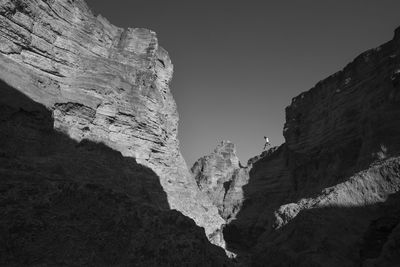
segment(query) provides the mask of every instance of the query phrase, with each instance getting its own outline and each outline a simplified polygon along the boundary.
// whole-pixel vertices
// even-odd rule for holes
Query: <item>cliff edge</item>
[[[237,253],[246,265],[263,266],[267,263],[271,266],[397,266],[400,262],[399,240],[400,214],[399,204],[400,178],[400,52],[400,29],[396,29],[393,39],[377,48],[362,53],[342,70],[316,84],[312,89],[297,96],[286,109],[286,121],[283,132],[285,143],[249,160],[248,166],[241,168],[240,183],[231,170],[231,166],[221,170],[213,159],[216,155],[207,156],[198,161],[194,167],[196,177],[201,177],[201,181],[212,181],[220,179],[210,170],[218,169],[219,173],[227,174],[221,181],[227,186],[224,191],[225,196],[235,195],[236,199],[225,197],[221,204],[216,205],[224,207],[234,203],[239,208],[222,215],[228,223],[223,230],[228,249]],[[205,190],[218,197],[220,193],[209,188]],[[206,167],[198,171],[199,162]]]
[[[28,238],[22,234],[33,235],[32,242],[39,242],[37,238],[42,228],[61,227],[58,235],[64,238],[70,233],[78,239],[66,240],[70,249],[80,242],[93,242],[88,248],[97,260],[102,248],[92,246],[105,246],[110,232],[116,230],[119,223],[125,226],[129,233],[114,235],[127,239],[123,246],[115,240],[117,245],[133,250],[125,255],[140,255],[140,249],[144,249],[144,261],[161,260],[159,253],[175,254],[170,249],[179,247],[187,249],[188,263],[195,263],[194,249],[189,240],[201,240],[199,262],[205,262],[201,259],[215,249],[201,237],[201,228],[197,228],[185,215],[194,220],[198,226],[204,227],[207,237],[215,244],[225,247],[220,233],[221,225],[225,223],[207,197],[199,191],[180,152],[177,138],[178,116],[176,105],[169,87],[173,72],[173,66],[167,52],[159,45],[155,32],[146,29],[134,28],[124,29],[114,26],[101,16],[94,16],[83,0],[70,1],[64,0],[6,0],[0,2],[0,32],[1,128],[1,159],[2,183],[5,209],[2,218],[8,218],[4,225],[16,223],[19,217],[28,229],[22,228],[20,237],[13,238],[12,229],[4,232],[2,236],[7,242],[22,241],[11,246],[16,252]],[[182,235],[184,230],[193,231],[198,238],[188,238],[186,245],[164,246],[160,235]],[[85,239],[74,230],[67,227],[94,219],[104,220],[96,229],[101,232],[87,233],[89,237]],[[53,211],[57,214],[57,209],[65,211],[62,223],[58,221],[49,226],[48,212]],[[121,221],[113,221],[113,216],[100,219],[102,210],[121,215]],[[174,220],[181,220],[183,231],[165,230],[164,225],[176,228]],[[129,242],[130,237],[146,240],[133,249]],[[135,223],[138,229],[148,229],[140,233],[132,233],[134,227]],[[18,260],[18,255],[8,256],[1,259]],[[41,207],[41,212],[31,214],[29,210]],[[150,229],[155,233],[147,236],[145,232]],[[156,253],[148,242],[158,244],[154,246]],[[20,199],[32,197],[31,202]],[[31,221],[37,221],[39,225],[31,225]],[[146,254],[146,249],[140,246],[147,246],[150,252]],[[176,236],[170,240],[181,240]],[[13,198],[17,207],[10,202]],[[121,255],[121,261],[128,258]],[[2,254],[8,249],[3,247]],[[74,212],[74,207],[81,211]],[[119,254],[117,247],[114,253]]]

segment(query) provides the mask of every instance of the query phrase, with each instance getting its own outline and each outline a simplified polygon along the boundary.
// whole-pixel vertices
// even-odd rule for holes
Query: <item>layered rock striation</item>
[[[282,147],[286,173],[279,179],[286,182],[287,186],[281,184],[277,189],[282,190],[286,196],[265,212],[269,215],[262,219],[265,229],[255,247],[254,255],[256,260],[264,260],[275,257],[285,260],[286,264],[310,264],[318,266],[352,266],[356,265],[369,266],[395,265],[399,263],[398,248],[386,242],[400,238],[394,230],[400,222],[399,205],[400,176],[399,167],[400,142],[398,137],[400,132],[400,95],[398,74],[400,66],[400,36],[398,28],[392,40],[375,49],[364,52],[339,72],[318,83],[315,87],[293,99],[292,103],[286,110],[286,121],[284,131],[285,143]],[[271,180],[270,175],[257,176],[257,180]]]
[[[232,213],[233,218],[224,229],[224,236],[229,248],[239,254],[248,265],[263,266],[267,262],[272,266],[392,266],[399,264],[398,228],[400,224],[399,194],[400,188],[400,134],[400,29],[396,29],[394,39],[379,47],[363,53],[341,71],[318,83],[314,88],[295,97],[286,109],[286,121],[284,129],[286,143],[250,160],[244,169],[248,175],[243,181],[240,211]],[[209,165],[203,173],[197,173],[197,177],[212,175],[208,170],[217,167]],[[232,187],[226,190],[227,194],[238,189]],[[230,199],[224,199],[222,206],[227,205]],[[224,180],[233,180],[232,176]],[[225,213],[224,218],[230,217]]]
[[[196,161],[191,169],[193,175],[200,190],[208,195],[214,205],[218,208],[219,212],[224,219],[228,221],[233,218],[236,212],[239,211],[243,197],[242,187],[247,181],[248,175],[245,168],[242,167],[236,154],[236,149],[234,144],[229,141],[222,141],[211,154],[203,157]]]
[[[173,66],[167,52],[159,44],[155,33],[149,30],[136,28],[123,29],[115,26],[99,15],[95,17],[83,0],[68,1],[64,0],[47,1],[43,0],[5,0],[0,2],[0,78],[2,82],[1,99],[2,116],[1,124],[2,142],[1,155],[7,159],[1,167],[12,188],[19,186],[13,183],[22,177],[25,190],[38,187],[47,195],[71,194],[77,197],[70,204],[66,199],[64,205],[74,205],[86,200],[91,201],[102,196],[104,190],[117,191],[106,197],[99,202],[113,201],[105,210],[121,209],[122,216],[128,216],[123,209],[129,209],[129,201],[137,200],[148,204],[156,214],[174,209],[189,217],[206,230],[207,237],[214,243],[224,247],[224,242],[220,235],[220,229],[224,221],[206,195],[199,191],[180,152],[177,138],[178,116],[176,105],[169,88],[173,72]],[[23,188],[7,191],[18,199],[24,197]],[[38,184],[27,183],[30,169]],[[184,216],[175,214],[170,223],[177,219],[186,224]],[[67,184],[64,191],[54,179]],[[89,142],[89,147],[69,149]],[[45,201],[32,189],[39,202]],[[86,188],[85,183],[97,184],[92,188]],[[126,201],[117,194],[128,195]],[[99,157],[99,162],[87,159]],[[23,212],[30,208],[24,205]],[[82,222],[78,214],[76,220]]]
[[[203,265],[222,264],[226,261],[223,250],[211,245],[204,234],[204,229],[195,225],[194,221],[175,210],[170,210],[166,193],[160,183],[160,179],[154,171],[136,162],[135,158],[127,157],[103,144],[85,140],[78,142],[66,135],[54,129],[54,119],[51,111],[44,106],[32,100],[15,89],[0,81],[0,245],[0,266],[30,266],[39,265],[62,266],[150,266]]]

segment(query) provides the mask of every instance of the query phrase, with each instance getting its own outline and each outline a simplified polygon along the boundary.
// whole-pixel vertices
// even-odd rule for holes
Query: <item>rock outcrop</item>
[[[284,132],[286,142],[282,147],[285,173],[280,177],[280,185],[275,189],[283,192],[283,197],[274,200],[258,219],[265,228],[258,230],[249,230],[260,235],[253,251],[254,260],[279,259],[286,264],[298,264],[320,266],[374,266],[377,261],[389,266],[398,264],[399,247],[393,246],[393,241],[400,238],[394,230],[400,222],[399,210],[400,160],[400,91],[398,74],[400,67],[400,32],[397,28],[393,39],[379,47],[363,53],[341,71],[318,83],[315,87],[293,99],[292,103],[286,110],[286,121]],[[261,171],[253,180],[274,180],[271,175]],[[250,176],[249,191],[252,185]],[[387,246],[391,252],[384,251]],[[392,245],[386,244],[391,239]]]
[[[215,148],[214,152],[201,158],[196,162],[194,164],[191,170],[194,177],[200,190],[207,194],[215,206],[218,208],[219,212],[224,219],[228,221],[234,217],[236,212],[239,211],[243,198],[243,194],[242,189],[243,185],[247,183],[248,175],[245,168],[242,167],[236,154],[236,149],[234,144],[229,141],[223,141]]]
[[[173,69],[168,53],[160,47],[155,33],[145,29],[122,29],[111,24],[104,17],[93,15],[83,0],[1,0],[0,6],[0,265],[11,266],[31,265],[162,266],[218,266],[229,265],[222,249],[209,243],[207,239],[224,248],[220,230],[225,223],[224,234],[229,249],[237,253],[245,265],[264,266],[267,261],[270,266],[393,266],[400,263],[400,197],[400,29],[396,30],[394,39],[378,48],[363,53],[341,71],[320,82],[313,88],[295,98],[287,109],[284,133],[286,143],[250,160],[246,167],[240,165],[232,143],[224,142],[210,155],[199,160],[192,169],[195,179],[191,175],[180,152],[177,137],[178,113],[169,86]]]
[[[173,67],[167,52],[158,45],[156,34],[150,30],[134,28],[124,29],[114,26],[101,16],[94,16],[83,0],[5,0],[0,2],[0,80],[4,82],[1,89],[1,145],[0,149],[2,180],[2,222],[2,255],[8,251],[15,253],[1,258],[5,262],[20,264],[18,253],[27,253],[25,259],[30,264],[42,263],[43,259],[57,259],[60,253],[65,253],[58,262],[43,260],[48,264],[68,264],[62,260],[71,257],[71,261],[81,258],[89,262],[102,262],[99,255],[115,243],[112,258],[119,264],[133,262],[143,249],[144,258],[137,262],[156,264],[162,253],[170,255],[184,253],[188,263],[195,263],[196,252],[202,259],[195,264],[210,262],[215,249],[201,236],[201,231],[187,216],[204,228],[208,238],[215,244],[225,246],[219,232],[224,221],[206,195],[199,191],[180,153],[177,138],[178,116],[176,106],[168,85],[172,77]],[[54,240],[40,240],[54,229],[66,244],[52,248]],[[178,242],[166,246],[168,237]],[[184,231],[188,231],[188,239],[179,244],[179,240],[184,240]],[[79,257],[78,248],[87,246]],[[29,249],[35,244],[44,244],[33,250]],[[122,225],[121,232],[115,233],[118,225]],[[80,234],[80,225],[88,225]],[[17,223],[17,230],[8,228]],[[168,263],[177,262],[178,256]],[[182,251],[174,252],[180,246]],[[118,242],[120,236],[124,241]]]
[[[312,89],[295,97],[286,111],[286,121],[284,129],[285,144],[252,159],[244,169],[248,174],[243,187],[240,212],[231,213],[234,217],[224,229],[224,236],[229,248],[239,254],[248,265],[263,266],[267,261],[270,266],[394,266],[400,263],[399,237],[400,215],[399,195],[400,187],[400,98],[400,29],[396,29],[394,39],[377,48],[363,53],[341,71],[320,82]],[[226,194],[237,189],[228,187]],[[203,173],[196,173],[200,178]],[[224,218],[230,217],[225,213]]]

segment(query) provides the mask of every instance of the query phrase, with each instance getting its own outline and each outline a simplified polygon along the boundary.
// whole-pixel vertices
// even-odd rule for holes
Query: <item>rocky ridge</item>
[[[95,17],[83,0],[68,1],[64,0],[47,1],[43,0],[5,0],[0,2],[0,80],[4,82],[2,86],[2,155],[8,159],[1,167],[11,185],[21,164],[27,168],[38,172],[37,182],[48,189],[47,179],[59,165],[57,176],[67,184],[67,192],[77,190],[76,194],[89,195],[86,189],[79,190],[87,182],[94,183],[103,190],[115,190],[131,199],[136,198],[143,200],[158,212],[174,209],[191,218],[200,226],[205,228],[206,235],[213,243],[223,247],[224,243],[220,233],[221,226],[224,222],[206,195],[199,191],[180,152],[177,137],[178,115],[175,102],[168,86],[173,74],[173,66],[167,52],[159,44],[155,33],[149,30],[136,28],[123,29],[113,25],[100,15]],[[121,155],[121,162],[131,157],[133,170],[129,170],[129,163],[117,163],[119,174],[114,173],[103,158],[98,162],[85,160],[77,155],[86,153],[93,157],[104,154]],[[84,143],[90,143],[81,152],[68,149]],[[104,173],[92,170],[94,166],[103,169]],[[20,154],[20,158],[9,157],[14,153]],[[86,167],[79,165],[79,161],[90,164]],[[72,162],[69,156],[74,156],[78,162]],[[64,162],[73,165],[70,171]],[[67,139],[61,138],[59,134],[66,135]],[[102,150],[103,145],[111,150]],[[27,133],[23,136],[19,128]],[[52,157],[56,158],[62,163],[57,163]],[[35,126],[29,121],[37,121]],[[42,175],[44,184],[39,180]],[[115,209],[119,204],[116,199]],[[70,187],[70,183],[77,184]]]
[[[400,224],[399,196],[400,174],[399,164],[400,143],[398,137],[400,133],[400,28],[395,31],[394,39],[381,46],[363,53],[341,71],[318,83],[314,88],[295,97],[286,109],[286,121],[284,129],[285,143],[249,160],[248,166],[241,169],[245,175],[241,179],[241,193],[235,201],[241,209],[223,215],[229,224],[224,228],[224,236],[229,248],[237,253],[247,265],[261,266],[266,262],[273,266],[393,266],[399,263],[398,228]],[[207,181],[215,180],[213,172],[215,161],[208,156],[196,163],[207,167],[202,171],[195,171],[196,176]],[[226,188],[225,195],[238,191],[234,182],[234,175],[224,176],[223,182],[232,186]],[[223,207],[231,205],[232,198],[224,198]],[[226,171],[217,169],[221,173],[232,173],[229,165]],[[217,197],[221,194],[218,190],[213,192]]]

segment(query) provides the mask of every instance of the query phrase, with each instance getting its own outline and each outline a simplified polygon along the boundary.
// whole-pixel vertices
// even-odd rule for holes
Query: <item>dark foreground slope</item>
[[[159,46],[155,32],[144,29],[124,29],[114,26],[101,16],[94,16],[83,0],[68,1],[6,0],[0,2],[0,266],[222,266],[226,259],[224,251],[209,242],[224,246],[220,233],[222,219],[207,197],[198,190],[179,151],[177,136],[178,116],[175,103],[169,88],[173,67],[167,52]]]
[[[229,249],[236,251],[248,265],[265,266],[398,266],[400,262],[400,203],[399,199],[400,179],[400,29],[397,29],[393,39],[384,45],[361,54],[341,71],[320,82],[314,88],[295,97],[286,111],[286,121],[284,131],[286,143],[250,160],[247,168],[238,166],[229,172],[235,174],[220,180],[229,186],[224,193],[223,208],[233,204],[241,210],[224,215],[228,223],[224,230],[224,236]],[[196,176],[201,178],[203,186],[206,181],[219,180],[211,172],[196,171]],[[211,161],[201,163],[205,170],[214,169]]]
[[[120,153],[102,144],[89,141],[78,142],[53,129],[54,121],[49,110],[0,81],[0,258],[0,266],[181,266],[222,266],[225,261],[225,252],[220,248],[210,244],[204,233],[204,229],[197,226],[194,221],[169,208],[166,194],[160,184],[158,176],[150,169],[137,163],[134,158],[124,157]]]
[[[64,0],[49,1],[35,0],[7,0],[0,3],[0,78],[17,90],[49,109],[54,120],[53,127],[76,141],[88,140],[102,143],[119,152],[125,157],[135,158],[137,162],[153,170],[159,178],[159,182],[166,193],[169,206],[194,220],[198,226],[204,227],[208,238],[214,243],[224,247],[219,231],[223,222],[207,197],[199,192],[180,152],[177,138],[178,116],[176,105],[169,87],[173,72],[173,66],[167,52],[159,46],[156,34],[150,30],[138,28],[123,29],[113,25],[101,16],[94,16],[83,0],[68,1]]]

